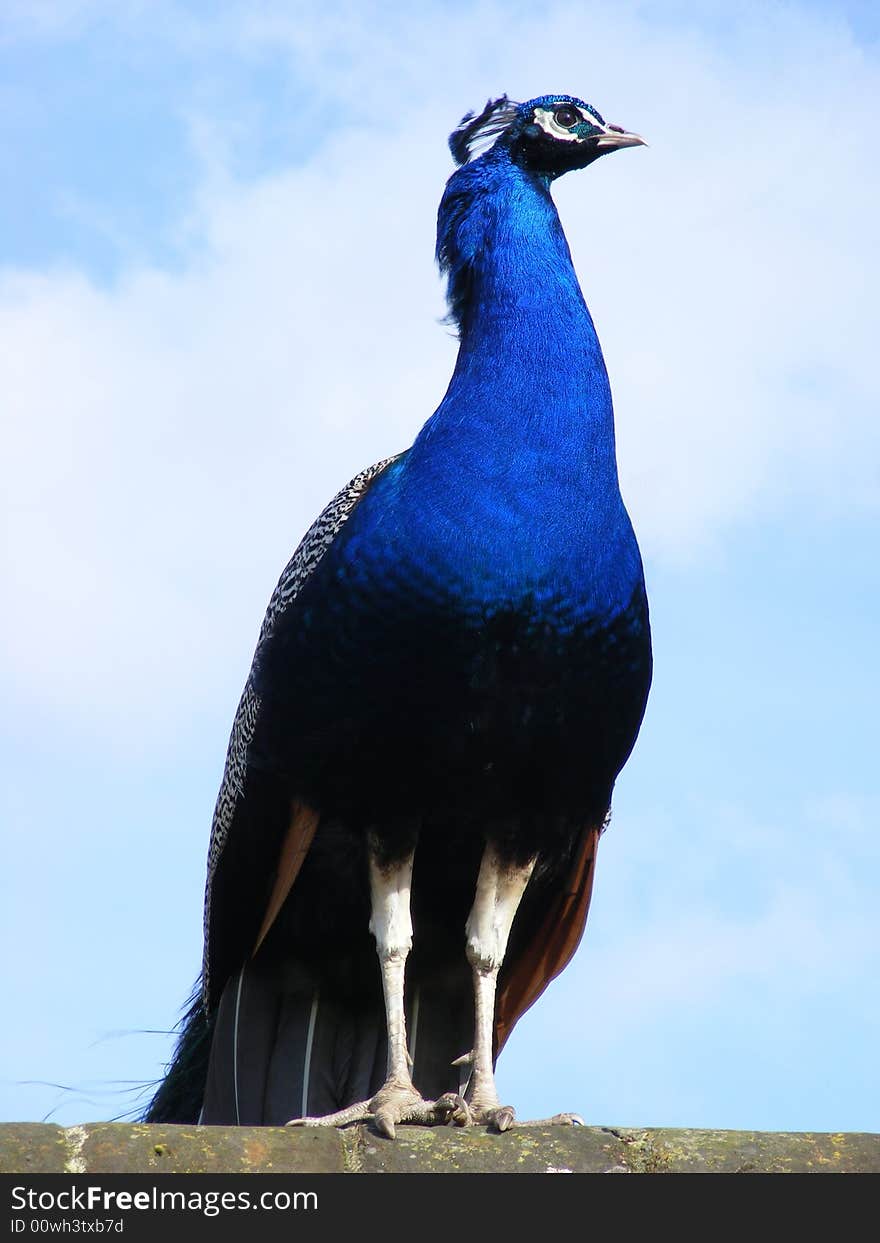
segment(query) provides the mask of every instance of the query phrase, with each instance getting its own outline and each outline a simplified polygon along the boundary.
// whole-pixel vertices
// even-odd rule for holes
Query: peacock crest
[[[482,153],[490,147],[495,139],[517,119],[521,105],[509,99],[506,94],[494,100],[489,99],[479,116],[473,112],[467,113],[449,137],[449,148],[456,163],[461,166]]]

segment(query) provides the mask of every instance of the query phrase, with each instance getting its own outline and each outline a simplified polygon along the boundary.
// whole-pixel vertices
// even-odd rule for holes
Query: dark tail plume
[[[143,1116],[143,1121],[151,1123],[197,1123],[202,1107],[213,1029],[213,1018],[208,1018],[202,1003],[201,984],[199,980],[188,1003],[186,1012],[180,1023],[180,1033],[172,1060],[162,1081]]]

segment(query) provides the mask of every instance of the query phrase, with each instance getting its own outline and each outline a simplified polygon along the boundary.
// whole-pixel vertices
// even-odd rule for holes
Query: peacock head
[[[505,96],[489,101],[479,116],[469,112],[449,138],[450,149],[457,164],[462,165],[491,147],[507,154],[517,164],[551,180],[568,171],[585,167],[607,152],[630,146],[646,145],[644,139],[615,125],[608,124],[592,106],[572,96],[559,94],[542,96],[523,103],[516,103]]]

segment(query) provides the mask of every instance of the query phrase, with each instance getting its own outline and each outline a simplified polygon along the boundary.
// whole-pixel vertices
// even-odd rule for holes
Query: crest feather
[[[471,112],[464,116],[458,126],[449,137],[449,148],[456,163],[461,166],[467,163],[474,155],[483,152],[516,118],[519,105],[514,101],[509,100],[506,94],[494,100],[489,100],[479,116]]]

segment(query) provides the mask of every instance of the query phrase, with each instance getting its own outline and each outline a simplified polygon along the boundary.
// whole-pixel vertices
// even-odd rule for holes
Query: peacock
[[[167,1074],[146,1113],[146,1120],[235,1124],[341,1125],[365,1119],[390,1138],[403,1122],[477,1124],[502,1131],[518,1123],[495,1089],[495,1062],[517,1020],[569,961],[585,927],[599,838],[608,817],[615,780],[633,749],[653,676],[649,616],[641,555],[619,490],[611,393],[602,353],[550,191],[555,178],[644,139],[607,122],[582,99],[558,93],[517,103],[503,96],[465,117],[448,140],[456,164],[439,206],[436,253],[460,347],[445,398],[409,448],[362,471],[334,498],[302,539],[271,597],[232,731],[209,842],[203,970]]]

